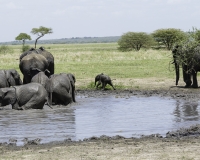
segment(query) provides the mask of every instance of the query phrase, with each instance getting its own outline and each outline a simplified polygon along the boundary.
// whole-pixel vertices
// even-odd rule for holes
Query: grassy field
[[[97,74],[102,73],[109,75],[111,79],[115,79],[113,82],[118,89],[123,88],[136,88],[141,87],[134,84],[134,79],[147,79],[156,78],[160,81],[167,79],[174,79],[175,76],[174,67],[170,62],[172,61],[172,55],[170,51],[164,50],[151,50],[153,49],[146,50],[126,52],[121,52],[117,50],[117,43],[95,43],[91,44],[63,44],[43,45],[43,47],[54,55],[55,59],[55,73],[70,72],[74,74],[77,80],[77,84],[78,88],[91,88],[94,84],[94,78]],[[15,68],[21,73],[19,69],[19,57],[21,53],[21,45],[13,45],[8,47],[12,49],[11,53],[0,54],[1,69],[6,69]],[[39,49],[40,45],[37,46]]]

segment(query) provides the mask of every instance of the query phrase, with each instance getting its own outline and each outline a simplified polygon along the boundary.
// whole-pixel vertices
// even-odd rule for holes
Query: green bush
[[[13,49],[5,45],[2,45],[0,48],[0,54],[13,53]]]
[[[22,50],[20,51],[24,52],[30,49],[31,47],[28,45],[24,45],[23,47],[22,45]]]

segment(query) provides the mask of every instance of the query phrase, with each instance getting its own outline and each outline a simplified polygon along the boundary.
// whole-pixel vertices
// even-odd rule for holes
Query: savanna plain
[[[94,79],[97,74],[103,73],[109,75],[113,81],[116,91],[112,91],[111,87],[107,86],[108,90],[104,91],[97,91],[107,93],[124,92],[124,94],[129,91],[141,94],[145,93],[149,95],[153,94],[164,95],[172,95],[176,98],[185,97],[199,98],[198,93],[200,89],[184,88],[183,80],[180,77],[179,87],[175,87],[175,74],[171,51],[163,50],[143,49],[139,51],[121,52],[117,50],[117,43],[95,43],[91,44],[42,44],[43,47],[54,55],[55,61],[55,73],[73,73],[76,78],[76,86],[77,92],[84,91],[84,92],[91,91],[94,93],[96,90],[94,86]],[[110,138],[106,137],[98,138],[92,138],[85,141],[81,141],[75,142],[71,141],[67,141],[56,143],[34,145],[16,146],[0,144],[0,159],[72,159],[89,160],[122,159],[126,160],[131,159],[175,159],[188,160],[199,159],[200,140],[200,136],[172,137],[167,138],[154,135],[145,137],[139,138],[130,138],[116,137]],[[21,53],[21,45],[10,45],[9,48],[10,48],[9,52],[4,53],[0,53],[0,59],[1,69],[9,69],[14,68],[22,75],[19,69],[19,57]],[[200,128],[196,126],[192,130]],[[39,43],[37,49],[41,46]]]

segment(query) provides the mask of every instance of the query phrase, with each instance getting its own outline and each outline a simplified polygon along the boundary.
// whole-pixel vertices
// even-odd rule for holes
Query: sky
[[[0,0],[0,42],[5,42],[14,41],[17,36],[21,33],[28,33],[34,41],[38,36],[31,34],[32,28],[38,28],[42,26],[53,29],[53,33],[46,35],[40,39],[42,40],[51,39],[56,39],[78,37],[93,37],[116,36],[120,36],[128,32],[142,32],[151,33],[158,29],[175,28],[184,31],[192,30],[193,27],[200,29],[200,0],[35,0],[31,1],[27,0]]]

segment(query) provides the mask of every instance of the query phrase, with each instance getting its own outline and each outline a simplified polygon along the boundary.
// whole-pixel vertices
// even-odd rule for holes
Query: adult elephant
[[[46,73],[46,75],[49,76],[48,66],[48,62],[46,58],[43,56],[39,54],[29,54],[25,56],[21,59],[19,66],[20,69],[23,75],[23,84],[26,84],[31,82],[32,77],[41,71],[47,72]]]
[[[47,91],[49,95],[50,100],[52,103],[52,101],[56,104],[63,104],[67,105],[69,103],[68,101],[72,102],[68,99],[71,99],[71,97],[73,102],[77,101],[75,99],[75,84],[76,80],[74,75],[70,73],[65,73],[55,74],[50,77],[50,79],[46,76],[44,72],[39,72],[39,73],[32,77],[31,82],[38,83],[42,84],[43,86]],[[65,96],[66,98],[66,103],[65,100]],[[70,81],[70,85],[69,83]]]
[[[11,86],[22,85],[22,81],[21,81],[19,73],[14,69],[11,69],[7,70],[0,70],[0,88],[9,87]]]
[[[73,102],[75,102],[75,80],[74,82],[75,77],[71,79],[72,78],[68,78],[73,75],[71,74],[62,73],[58,74],[55,74],[50,77],[49,89],[52,94],[52,102],[55,104],[67,105]]]
[[[0,91],[0,106],[5,106],[10,104],[12,105],[12,109],[20,110],[33,109],[42,109],[46,101],[47,103],[48,101],[48,96],[47,92],[44,87],[40,84],[36,83],[30,83],[23,85],[10,87],[8,88],[1,88]]]
[[[54,74],[54,57],[51,53],[44,49],[44,47],[40,47],[37,51],[47,59],[48,63],[48,70],[50,71],[50,75]]]
[[[20,60],[21,62],[22,58],[30,54],[38,54],[42,55],[47,59],[48,65],[48,69],[50,73],[49,75],[55,74],[54,73],[54,56],[49,52],[44,49],[44,47],[40,47],[39,49],[32,48],[27,51],[26,51],[20,55]]]
[[[49,91],[48,85],[49,86],[48,84],[50,83],[50,79],[45,75],[45,72],[42,72],[42,71],[38,73],[32,77],[31,82],[32,83],[38,83],[42,85],[47,91],[48,93]]]
[[[180,76],[179,66],[180,64],[182,68],[183,78],[184,82],[186,83],[185,87],[187,88],[188,87],[198,88],[197,73],[198,72],[200,71],[200,46],[197,46],[194,52],[195,53],[188,54],[184,54],[181,49],[181,47],[177,45],[172,51],[174,61],[176,77],[176,85],[178,85],[179,78]],[[192,81],[191,79],[192,77]]]

